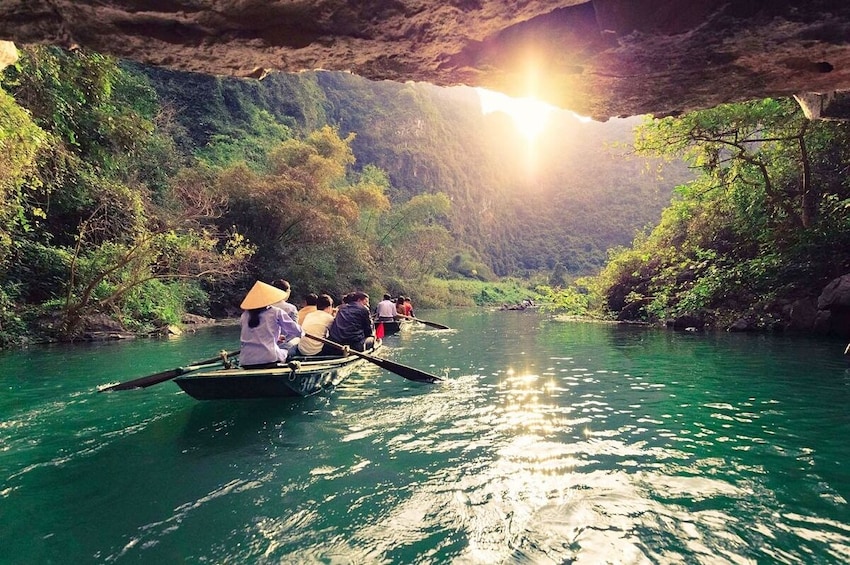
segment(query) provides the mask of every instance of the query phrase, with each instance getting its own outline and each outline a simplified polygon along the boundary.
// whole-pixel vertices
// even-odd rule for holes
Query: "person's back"
[[[283,279],[279,279],[274,282],[274,286],[285,292],[285,296],[286,297],[272,305],[283,310],[294,322],[298,323],[298,309],[292,304],[288,302],[291,292],[291,287],[289,282]],[[290,338],[295,336],[286,336]]]
[[[305,306],[298,310],[297,317],[297,322],[303,326],[305,318],[309,313],[317,311],[317,306],[318,296],[314,293],[310,293],[305,296]]]
[[[373,327],[368,305],[368,294],[358,291],[353,294],[351,302],[341,306],[338,310],[333,323],[329,329],[328,338],[332,341],[342,345],[347,345],[359,351],[363,351],[370,345],[366,340],[372,336]],[[325,348],[326,352],[330,350]]]
[[[241,324],[240,339],[241,344],[240,355],[240,365],[244,367],[260,366],[286,361],[287,351],[279,347],[278,341],[285,333],[300,335],[302,329],[280,309],[270,305],[282,298],[283,294],[281,290],[261,282],[258,280],[246,296],[241,305],[244,310],[240,320]]]
[[[391,322],[395,320],[395,316],[397,312],[395,303],[388,294],[384,294],[383,300],[378,303],[376,307],[376,321],[381,322]]]
[[[325,294],[317,297],[316,311],[308,313],[305,317],[303,326],[302,327],[305,335],[298,344],[298,353],[307,356],[311,356],[319,354],[323,348],[323,343],[305,336],[309,334],[319,337],[327,337],[328,331],[334,320],[332,313],[333,307],[333,300],[329,295]]]

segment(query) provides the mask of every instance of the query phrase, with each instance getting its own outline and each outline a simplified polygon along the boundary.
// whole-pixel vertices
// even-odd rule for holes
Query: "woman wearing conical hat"
[[[279,346],[278,341],[282,335],[302,335],[302,328],[281,309],[272,305],[289,297],[287,292],[258,280],[245,297],[241,305],[243,312],[241,316],[241,336],[240,365],[245,368],[254,368],[286,362],[287,351]]]

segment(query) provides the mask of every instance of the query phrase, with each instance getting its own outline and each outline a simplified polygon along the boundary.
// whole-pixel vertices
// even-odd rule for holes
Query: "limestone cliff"
[[[597,119],[647,113],[662,115],[744,99],[805,93],[812,116],[827,116],[847,106],[839,91],[850,89],[850,3],[845,0],[452,0],[434,3],[423,0],[365,1],[335,0],[5,0],[0,3],[0,40],[84,47],[128,59],[183,70],[259,78],[268,72],[311,69],[346,70],[370,79],[425,81],[442,86],[462,84],[486,87],[513,95],[533,95]]]

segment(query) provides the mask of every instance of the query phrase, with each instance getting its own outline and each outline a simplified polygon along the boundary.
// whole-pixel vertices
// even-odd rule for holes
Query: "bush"
[[[127,327],[139,330],[147,330],[166,325],[180,323],[187,304],[191,304],[203,311],[207,312],[206,296],[196,283],[188,284],[182,281],[166,282],[159,280],[149,280],[129,292],[123,306],[124,323]]]
[[[22,337],[26,331],[26,325],[15,310],[15,294],[18,290],[17,286],[10,286],[0,287],[0,347],[6,347],[20,343]]]

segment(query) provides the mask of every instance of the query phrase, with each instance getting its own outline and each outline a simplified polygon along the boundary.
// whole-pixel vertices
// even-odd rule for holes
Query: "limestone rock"
[[[789,316],[790,320],[789,327],[794,330],[805,331],[809,331],[813,329],[818,315],[818,311],[812,299],[799,299],[792,303],[789,310]]]
[[[184,313],[181,318],[181,323],[188,325],[206,325],[213,324],[217,321],[214,319],[199,315],[188,313]]]
[[[828,117],[839,117],[845,106],[828,93],[850,89],[850,3],[845,0],[573,0],[505,0],[437,2],[402,0],[391,2],[224,0],[175,0],[163,3],[144,0],[5,0],[0,3],[0,40],[82,47],[149,64],[204,73],[260,78],[270,72],[322,69],[352,72],[373,80],[424,81],[443,86],[463,84],[490,88],[515,96],[532,95],[596,119],[641,114],[667,115],[732,101],[808,93],[825,94],[831,103]],[[814,98],[818,113],[826,106]]]
[[[850,274],[846,274],[831,281],[823,290],[817,300],[817,306],[819,310],[830,310],[832,311],[844,309],[850,309]]]

